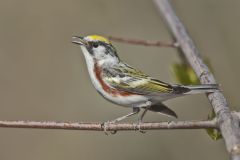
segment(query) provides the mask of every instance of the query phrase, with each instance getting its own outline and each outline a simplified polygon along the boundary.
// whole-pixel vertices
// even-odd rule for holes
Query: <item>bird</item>
[[[116,49],[110,41],[110,40],[102,36],[98,35],[89,35],[84,37],[78,36],[72,36],[72,43],[79,45],[85,58],[86,63],[88,71],[92,84],[96,88],[97,92],[101,95],[107,100],[118,105],[125,107],[131,108],[133,111],[125,115],[117,118],[108,122],[115,123],[123,120],[131,116],[139,113],[141,109],[145,109],[139,118],[139,123],[141,123],[145,115],[148,110],[172,117],[177,118],[177,114],[163,103],[165,101],[170,99],[187,95],[202,93],[207,93],[214,92],[220,88],[218,84],[185,85],[177,84],[172,84],[164,82],[152,77],[122,61],[118,55]]]

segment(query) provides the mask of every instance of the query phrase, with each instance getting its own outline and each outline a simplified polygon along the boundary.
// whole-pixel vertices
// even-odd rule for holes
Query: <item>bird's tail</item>
[[[192,85],[187,86],[183,86],[183,87],[188,89],[190,91],[183,93],[186,94],[196,94],[200,93],[213,92],[217,90],[219,90],[219,85],[217,84],[204,84],[200,85],[196,85],[190,86]]]
[[[177,114],[172,110],[162,103],[161,102],[156,104],[155,104],[151,106],[148,110],[162,114],[168,116],[172,117],[177,118]]]

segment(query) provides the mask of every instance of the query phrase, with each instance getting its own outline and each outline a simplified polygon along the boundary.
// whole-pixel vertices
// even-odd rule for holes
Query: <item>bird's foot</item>
[[[146,132],[146,131],[141,129],[142,120],[140,118],[137,123],[137,130],[141,133],[145,134]]]
[[[103,128],[105,135],[109,135],[108,130],[110,124],[113,124],[117,122],[114,121],[109,121],[105,122],[101,124],[101,128]],[[114,131],[110,131],[109,130],[110,134],[115,134],[118,132],[115,130]]]

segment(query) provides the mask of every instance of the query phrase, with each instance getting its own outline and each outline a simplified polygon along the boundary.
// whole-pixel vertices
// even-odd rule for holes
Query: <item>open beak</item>
[[[85,40],[84,39],[83,37],[77,36],[73,36],[72,39],[72,43],[79,45],[82,45],[87,46],[88,44],[89,43]]]

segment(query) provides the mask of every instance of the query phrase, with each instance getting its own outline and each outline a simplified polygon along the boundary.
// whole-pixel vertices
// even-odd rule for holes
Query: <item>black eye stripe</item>
[[[90,45],[95,48],[96,48],[100,45],[103,46],[107,46],[109,45],[105,43],[100,41],[93,41],[89,43],[91,44]]]
[[[95,49],[96,48],[99,46],[98,42],[93,42],[92,45]]]

